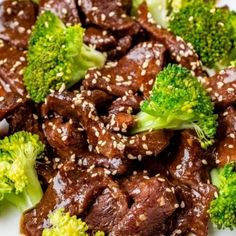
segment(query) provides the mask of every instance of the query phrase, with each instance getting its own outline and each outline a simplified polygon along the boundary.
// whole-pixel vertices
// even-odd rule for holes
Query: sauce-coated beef
[[[2,39],[17,47],[22,48],[27,48],[29,38],[31,34],[31,30],[33,25],[35,24],[36,18],[37,13],[36,6],[33,2],[29,0],[20,1],[4,0],[0,0],[0,39]]]
[[[70,25],[74,25],[80,23],[80,21],[76,5],[76,1],[74,0],[40,0],[39,5],[39,9],[40,13],[47,10],[52,12],[58,16],[67,26]]]

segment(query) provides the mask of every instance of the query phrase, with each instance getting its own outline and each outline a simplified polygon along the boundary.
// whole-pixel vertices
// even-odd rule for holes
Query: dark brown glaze
[[[108,51],[108,59],[115,60],[125,55],[126,52],[131,48],[132,44],[132,37],[128,35],[125,36],[119,39],[118,40],[116,48],[112,49],[113,50]]]
[[[128,201],[127,197],[124,192],[120,190],[119,186],[114,183],[114,184],[109,186],[109,188],[104,189],[104,190],[100,196],[98,196],[95,202],[90,209],[88,214],[85,219],[85,220],[89,227],[90,228],[94,231],[102,230],[106,233],[108,233],[112,230],[113,226],[118,224],[122,219],[124,217],[128,210]]]
[[[188,131],[183,131],[181,135],[181,142],[178,148],[175,159],[170,164],[168,169],[172,177],[176,179],[182,183],[189,185],[198,185],[198,183],[202,182],[206,182],[207,177],[206,174],[207,172],[205,167],[203,167],[207,165],[207,160],[206,160],[202,158],[203,154],[203,151],[198,141],[195,136],[194,136]]]
[[[171,189],[172,185],[164,178],[160,177],[153,177],[149,178],[147,175],[137,178],[136,174],[131,180],[127,180],[124,184],[134,202],[131,206],[124,218],[116,225],[113,228],[109,235],[113,236],[128,235],[132,236],[137,235],[143,236],[156,235],[161,235],[163,225],[169,216],[171,216],[176,209],[177,201],[174,194]],[[126,182],[131,181],[131,184]]]
[[[63,208],[67,211],[72,215],[79,215],[85,211],[92,203],[103,191],[105,188],[109,187],[108,185],[113,183],[104,173],[102,169],[92,169],[89,171],[71,170],[65,171],[61,169],[53,179],[39,204],[35,208],[24,213],[21,223],[21,232],[27,236],[41,236],[43,228],[49,226],[49,222],[47,221],[48,215],[50,212],[58,208]]]
[[[101,51],[106,51],[111,50],[111,49],[116,47],[117,45],[117,41],[115,37],[107,31],[106,30],[102,30],[98,28],[92,27],[90,27],[86,29],[84,37],[84,42],[88,45],[90,45]]]
[[[74,25],[80,23],[80,21],[77,9],[75,0],[40,0],[39,5],[39,12],[41,13],[46,10],[48,10],[52,12],[58,16],[67,26],[72,25]]]
[[[89,169],[95,167],[100,167],[104,168],[106,174],[111,175],[121,175],[126,174],[130,165],[130,164],[129,160],[125,159],[117,158],[116,157],[112,158],[108,158],[100,154],[95,153],[86,151],[88,152],[83,152],[83,153],[75,157],[75,159],[78,163],[79,167],[83,169]]]
[[[1,46],[0,47],[0,101],[1,99],[0,106],[0,120],[1,120],[12,112],[26,101],[26,92],[23,83],[23,75],[22,77],[23,70],[26,65],[26,59],[25,57],[26,51],[20,51],[15,47],[1,41],[0,42]]]
[[[90,23],[94,24],[102,28],[107,30],[118,31],[122,32],[124,34],[133,34],[137,33],[139,29],[139,25],[133,20],[128,16],[122,7],[122,2],[119,0],[110,1],[96,0],[88,0],[84,1],[78,1],[78,4],[81,8],[86,17],[86,20]]]
[[[27,48],[29,37],[31,34],[31,29],[35,22],[36,18],[36,14],[37,14],[35,5],[29,0],[19,1],[5,0],[1,0],[0,5],[0,19],[1,17],[0,25],[0,39],[2,39],[17,47],[22,48]]]
[[[130,114],[138,112],[140,108],[140,104],[142,100],[143,100],[141,96],[135,95],[125,95],[121,97],[120,97],[113,101],[109,108],[109,115],[116,114],[121,113],[119,112],[124,112]]]
[[[236,69],[235,67],[231,67],[224,70],[223,70],[211,77],[206,77],[201,80],[204,86],[205,86],[215,105],[221,108],[226,108],[226,107],[236,103]]]
[[[159,131],[155,131],[144,133],[139,134],[129,137],[126,145],[126,149],[127,157],[130,159],[137,159],[141,160],[144,157],[156,156],[164,150],[169,144],[169,143],[172,133],[168,131],[162,130],[157,130]]]
[[[56,150],[59,156],[63,158],[64,160],[68,159],[73,155],[78,155],[82,153],[83,151],[87,149],[87,146],[85,133],[83,128],[77,123],[72,120],[70,120],[66,122],[63,121],[63,117],[58,117],[48,120],[46,120],[44,124],[44,130],[45,136],[50,146]]]
[[[40,118],[36,108],[31,102],[26,102],[26,103],[20,106],[16,109],[15,109],[13,113],[7,117],[6,118],[6,119],[9,124],[9,134],[12,134],[18,131],[22,131],[23,130],[35,134],[39,135],[41,141],[45,143],[46,143],[46,141],[42,128],[42,124],[39,120]]]
[[[174,35],[174,34],[158,25],[154,22],[151,15],[148,11],[146,3],[142,3],[144,4],[141,4],[138,10],[138,21],[145,30],[156,40],[161,43],[163,43],[168,50],[172,59],[181,65],[187,68],[195,73],[195,75],[199,76],[203,76],[206,74],[205,73],[202,68],[202,64],[198,56],[193,49],[193,48],[190,44],[185,42],[182,38],[179,37]]]
[[[199,183],[195,188],[190,188],[184,185],[180,185],[175,188],[176,195],[180,203],[180,205],[173,218],[171,223],[170,221],[166,226],[168,232],[167,235],[171,235],[175,236],[180,235],[188,235],[188,233],[192,233],[198,236],[208,236],[208,219],[209,221],[208,211],[211,201],[213,200],[216,193],[216,189],[211,185]]]
[[[133,94],[138,91],[142,92],[148,96],[153,84],[157,74],[160,72],[164,63],[164,59],[165,47],[161,44],[156,43],[152,42],[145,42],[139,44],[133,48],[130,52],[116,63],[109,63],[103,68],[99,70],[97,69],[93,69],[89,70],[87,74],[83,83],[86,89],[99,89],[103,90],[112,95],[121,96]]]
[[[232,107],[228,107],[221,116],[219,124],[220,124],[220,133],[219,138],[217,142],[214,154],[217,165],[222,166],[222,167],[227,163],[231,162],[232,161],[236,161],[236,110]]]

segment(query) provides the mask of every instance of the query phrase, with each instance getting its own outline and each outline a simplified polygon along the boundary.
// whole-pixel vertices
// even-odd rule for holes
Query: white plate
[[[14,208],[6,204],[0,206],[0,236],[18,236],[19,234],[19,221],[21,214]],[[221,231],[217,230],[212,227],[210,227],[209,236],[235,236],[236,234],[236,230],[232,231],[226,230]],[[219,5],[222,5],[227,4],[232,9],[236,10],[236,1],[234,0],[221,0],[223,1],[219,1]]]

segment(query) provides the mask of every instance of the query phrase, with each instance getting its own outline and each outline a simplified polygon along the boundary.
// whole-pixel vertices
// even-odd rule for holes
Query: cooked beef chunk
[[[17,48],[1,41],[0,40],[1,45],[0,50],[0,96],[1,100],[0,105],[0,121],[5,117],[10,114],[18,107],[23,104],[26,100],[26,92],[23,83],[23,75],[22,77],[23,70],[26,64],[25,53],[27,52],[18,50]]]
[[[70,120],[66,122],[64,122],[62,117],[59,117],[48,120],[46,120],[44,126],[46,127],[44,128],[45,136],[50,146],[54,148],[57,152],[59,156],[63,158],[64,160],[68,160],[72,155],[77,155],[83,152],[83,151],[87,149],[86,136],[83,128],[78,124],[72,120]]]
[[[131,114],[134,112],[135,112],[139,111],[140,107],[140,102],[141,104],[142,99],[140,96],[136,95],[125,95],[121,97],[120,97],[115,100],[114,100],[109,108],[109,114],[116,114],[121,112],[125,112],[126,113]]]
[[[164,130],[151,133],[147,133],[146,135],[136,135],[133,137],[127,137],[118,133],[111,132],[110,126],[106,127],[99,116],[97,116],[95,105],[91,100],[91,91],[84,91],[80,94],[65,92],[63,94],[55,93],[48,96],[46,104],[44,104],[43,111],[44,115],[48,113],[50,110],[56,112],[60,115],[75,119],[81,123],[86,132],[88,142],[92,149],[98,153],[103,155],[108,158],[119,158],[123,159],[127,156],[129,159],[133,159],[145,156],[156,155],[162,151],[169,143],[170,135],[165,134]],[[137,149],[137,145],[141,145],[140,148]]]
[[[228,107],[222,115],[221,119],[220,120],[220,135],[216,145],[215,152],[215,156],[216,162],[219,166],[223,166],[227,163],[231,162],[232,161],[236,161],[236,110],[232,107]]]
[[[71,170],[65,171],[62,168],[53,179],[39,204],[33,209],[25,213],[22,220],[22,233],[28,236],[41,236],[43,228],[47,226],[49,223],[47,219],[50,212],[58,208],[63,208],[67,211],[69,211],[71,215],[79,215],[89,208],[89,207],[93,202],[103,191],[105,189],[113,186],[114,182],[108,177],[104,173],[102,169],[90,169],[90,171],[80,171],[75,166],[75,170]]]
[[[108,1],[100,0],[86,0],[82,1],[78,1],[78,4],[81,8],[83,12],[86,16],[86,20],[90,23],[94,24],[102,28],[107,30],[118,31],[122,32],[124,34],[134,34],[138,32],[139,28],[139,27],[136,22],[129,17],[123,9],[122,6],[122,2],[119,0]]]
[[[104,68],[100,69],[93,69],[89,70],[87,74],[83,83],[86,89],[100,89],[105,91],[110,94],[117,96],[121,96],[133,94],[140,90],[143,93],[148,96],[153,84],[157,74],[160,72],[164,63],[164,59],[165,47],[161,44],[156,43],[152,42],[143,42],[135,47],[125,56],[116,63],[108,63]]]
[[[205,182],[206,184],[207,178],[206,174],[207,172],[205,167],[203,166],[207,164],[207,161],[201,157],[203,157],[203,151],[197,139],[188,131],[183,131],[181,137],[181,142],[178,148],[175,159],[170,163],[169,168],[170,173],[172,177],[176,179],[182,183],[189,185],[197,185],[201,182]]]
[[[130,159],[137,159],[141,160],[143,157],[152,156],[156,156],[162,151],[169,145],[170,138],[172,133],[168,131],[162,130],[158,130],[160,131],[155,131],[144,133],[139,134],[129,137],[126,145],[126,149],[127,157]]]
[[[90,45],[101,51],[106,51],[111,50],[111,49],[116,47],[117,43],[117,42],[116,38],[107,31],[106,30],[102,30],[98,28],[92,27],[90,27],[86,29],[84,37],[84,42],[88,45]]]
[[[132,44],[132,37],[128,35],[125,36],[119,39],[118,40],[116,48],[109,51],[108,52],[108,58],[112,60],[114,60],[120,58],[122,56],[124,56],[127,51],[131,48]]]
[[[234,67],[230,67],[215,74],[214,76],[210,77],[203,78],[202,81],[203,85],[205,86],[215,105],[222,108],[222,107],[226,108],[228,106],[236,103],[236,68]]]
[[[151,177],[145,176],[139,177],[136,175],[131,178],[132,179],[126,181],[124,185],[128,191],[134,202],[131,206],[127,213],[124,217],[118,224],[114,226],[110,234],[109,235],[113,236],[128,235],[132,236],[137,235],[143,236],[156,235],[161,235],[163,225],[170,215],[171,216],[176,209],[177,201],[174,194],[171,189],[172,185],[164,178],[160,177]],[[131,184],[126,182],[131,181]]]
[[[205,75],[205,72],[203,72],[201,61],[199,59],[198,55],[194,52],[193,48],[190,44],[185,42],[182,38],[176,36],[169,31],[165,29],[153,22],[153,19],[151,18],[151,14],[148,14],[148,11],[146,3],[142,3],[144,4],[141,4],[138,11],[139,15],[139,16],[138,20],[141,25],[153,38],[159,42],[164,44],[170,54],[172,59],[181,65],[193,71],[197,76],[201,76]]]
[[[109,175],[109,174],[116,175],[126,174],[128,170],[129,164],[130,164],[129,160],[125,159],[117,158],[116,157],[112,158],[108,158],[100,154],[95,153],[91,152],[83,152],[83,153],[77,156],[76,157],[76,162],[77,160],[79,166],[84,169],[89,169],[95,167],[101,167],[105,169],[105,173]]]
[[[120,190],[118,185],[114,183],[109,185],[109,188],[104,189],[104,190],[100,196],[98,196],[95,202],[90,209],[88,214],[85,219],[86,223],[88,223],[89,228],[91,228],[93,232],[94,231],[102,230],[106,233],[108,233],[112,230],[113,226],[119,224],[119,223],[126,214],[128,210],[128,204],[127,197],[122,190]]]
[[[75,0],[40,0],[39,5],[39,11],[42,12],[48,10],[52,12],[58,16],[66,25],[74,25],[80,23],[80,21],[77,9]]]
[[[177,197],[180,202],[180,206],[176,212],[172,221],[172,222],[167,225],[167,231],[168,231],[167,235],[171,235],[175,236],[180,235],[188,235],[188,233],[193,233],[198,236],[208,236],[208,225],[207,223],[209,219],[208,212],[209,207],[210,203],[213,199],[216,192],[216,188],[211,185],[199,183],[195,188],[190,188],[184,185],[178,185],[175,190]]]
[[[39,122],[39,118],[36,107],[30,102],[28,102],[20,106],[9,116],[6,119],[9,124],[9,134],[11,134],[18,131],[22,131],[22,130],[36,134],[38,134],[42,142],[46,143],[46,140],[41,126],[41,122]]]
[[[29,0],[19,1],[5,0],[0,1],[0,14],[1,20],[0,35],[0,39],[7,41],[14,46],[21,48],[27,48],[29,37],[31,33],[31,29],[35,22],[36,18],[36,8],[34,4]]]
[[[127,133],[130,129],[130,128],[134,126],[135,122],[135,118],[131,114],[123,113],[125,112],[121,112],[119,113],[110,115],[106,120],[107,126],[108,127],[114,131],[116,132]]]

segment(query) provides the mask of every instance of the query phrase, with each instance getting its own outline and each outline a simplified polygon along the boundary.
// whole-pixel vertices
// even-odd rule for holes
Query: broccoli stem
[[[43,195],[43,191],[42,191],[40,183],[39,183],[37,174],[34,168],[31,167],[33,166],[29,164],[29,166],[27,169],[27,174],[29,181],[23,192],[18,194],[14,194],[10,193],[11,194],[5,194],[5,196],[4,198],[9,202],[14,205],[22,212],[35,206],[41,199]]]

